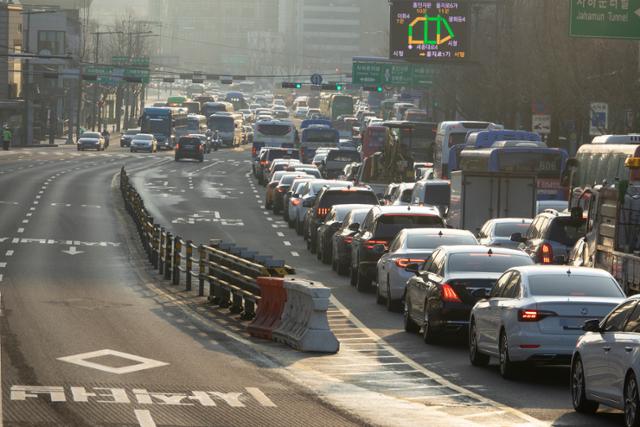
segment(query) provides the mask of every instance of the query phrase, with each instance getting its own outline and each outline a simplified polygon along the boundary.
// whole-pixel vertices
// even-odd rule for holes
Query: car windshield
[[[404,189],[400,197],[400,201],[404,203],[410,203],[413,191],[412,189]]]
[[[125,135],[137,135],[139,133],[139,129],[137,130],[129,130],[125,131]]]
[[[81,135],[81,138],[93,138],[97,139],[101,137],[101,136],[99,133],[95,132],[86,132]]]
[[[454,253],[449,255],[447,269],[450,273],[455,272],[461,273],[466,272],[475,272],[502,273],[512,267],[531,265],[535,262],[525,254],[498,254],[494,253],[490,255],[486,252],[472,252],[468,253]]]
[[[583,219],[574,220],[569,217],[558,217],[553,220],[547,235],[546,237],[548,240],[557,242],[567,246],[572,246],[582,237],[586,234],[586,221]]]
[[[144,134],[139,134],[135,136],[136,141],[137,140],[152,140],[153,138],[153,136],[152,135]]]
[[[509,223],[510,222],[504,222],[496,223],[495,228],[494,235],[497,237],[503,237],[507,238],[516,233],[520,233],[523,235],[525,235],[530,226],[531,220],[523,222],[522,221]]]
[[[407,236],[407,243],[406,245],[408,249],[434,249],[446,245],[472,245],[477,244],[476,239],[471,234],[467,235],[461,235],[457,234],[453,235],[448,235],[444,233],[441,235],[424,235],[416,234]]]
[[[387,214],[378,218],[374,234],[376,238],[391,240],[394,237],[403,229],[412,228],[425,228],[442,227],[444,224],[441,217],[434,215],[398,214]]]
[[[529,293],[533,296],[558,296],[591,297],[620,298],[625,297],[614,280],[610,277],[598,275],[572,274],[543,274],[539,275],[533,275],[528,277],[529,287]]]

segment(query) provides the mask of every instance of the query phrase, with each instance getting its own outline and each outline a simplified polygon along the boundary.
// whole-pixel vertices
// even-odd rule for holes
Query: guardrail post
[[[159,230],[158,254],[158,271],[161,275],[164,271],[164,258],[165,236],[165,231],[164,227],[160,227]]]
[[[244,300],[244,309],[242,313],[241,318],[243,320],[252,320],[255,316],[256,315],[255,310],[255,304],[253,300],[245,297]]]
[[[192,283],[193,253],[193,243],[190,239],[186,243],[186,290],[189,291],[192,289]]]
[[[205,252],[204,245],[200,245],[198,248],[199,260],[198,259],[199,269],[199,275],[198,282],[199,280],[198,289],[198,296],[204,296],[204,290],[205,268]]]
[[[218,297],[215,290],[216,290],[214,273],[214,269],[212,265],[213,257],[212,253],[208,253],[207,256],[208,272],[209,294],[208,300],[213,304],[217,304],[219,302]]]
[[[166,233],[165,256],[165,262],[164,277],[167,281],[171,279],[172,259],[172,240],[173,238],[171,233]]]
[[[231,313],[236,314],[241,313],[243,309],[243,298],[241,294],[232,291],[231,295],[232,299],[230,308],[229,309]]]
[[[158,226],[154,224],[152,229],[151,231],[152,235],[151,242],[151,259],[152,265],[156,268],[158,268],[158,238],[159,228]]]
[[[180,284],[180,267],[182,259],[182,241],[181,237],[177,236],[174,238],[173,257],[173,279],[172,283],[176,286]]]

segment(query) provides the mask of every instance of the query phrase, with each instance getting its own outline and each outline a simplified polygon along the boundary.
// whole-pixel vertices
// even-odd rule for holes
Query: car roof
[[[372,190],[368,187],[364,187],[352,186],[348,188],[342,187],[346,181],[341,181],[336,185],[340,185],[340,187],[334,186],[336,184],[328,184],[326,190],[325,188],[325,192],[333,191],[340,192],[349,191],[354,192],[361,191],[368,192],[372,192]]]
[[[569,271],[571,275],[588,276],[612,277],[607,271],[600,269],[585,267],[578,267],[562,265],[536,265],[515,267],[509,270],[516,270],[525,275],[549,275],[568,274]]]
[[[396,206],[391,205],[387,206],[376,206],[375,208],[379,214],[432,214],[438,216],[440,216],[439,210],[432,206]]]
[[[410,229],[403,229],[401,232],[407,235],[431,235],[436,236],[440,235],[449,236],[473,236],[473,233],[467,230],[454,229],[442,228],[412,228]]]
[[[361,209],[369,209],[375,205],[365,204],[338,204],[332,206],[332,209],[337,209],[341,210],[346,209],[352,210]]]
[[[446,245],[439,248],[439,249],[451,254],[452,253],[481,253],[488,254],[490,250],[492,254],[513,255],[523,256],[528,257],[528,255],[520,250],[503,248],[495,247],[489,247],[482,245],[460,245],[450,246]]]
[[[496,224],[501,223],[530,223],[534,220],[531,218],[495,218],[487,221],[487,223],[492,223]]]

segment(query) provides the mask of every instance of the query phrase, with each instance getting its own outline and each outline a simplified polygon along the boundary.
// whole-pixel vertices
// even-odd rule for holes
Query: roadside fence
[[[175,236],[155,221],[146,208],[143,199],[131,183],[124,167],[121,168],[120,186],[126,209],[133,219],[143,247],[151,264],[166,279],[177,287],[184,282],[185,290],[190,291],[197,285],[197,295],[204,296],[207,286],[209,302],[221,308],[228,308],[231,313],[240,314],[241,320],[254,320],[247,328],[252,336],[277,341],[301,351],[336,353],[339,348],[339,343],[329,328],[326,311],[329,303],[330,289],[314,283],[298,279],[284,280],[285,275],[295,274],[295,270],[282,261],[236,245],[213,239],[206,244],[198,243]]]

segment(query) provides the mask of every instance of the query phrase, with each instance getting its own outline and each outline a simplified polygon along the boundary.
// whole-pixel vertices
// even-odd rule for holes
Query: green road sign
[[[570,35],[576,37],[618,38],[627,39],[640,39],[640,0],[571,0],[571,10]]]
[[[98,66],[89,66],[84,69],[84,74],[92,75],[96,75],[98,83],[105,85],[113,86],[117,84],[127,77],[142,79],[142,82],[146,84],[150,82],[150,71],[146,69],[126,68]]]
[[[149,57],[137,57],[131,58],[124,56],[112,56],[112,63],[115,65],[119,65],[123,66],[127,65],[141,67],[149,67],[150,61]]]
[[[432,67],[427,65],[395,62],[382,58],[378,59],[360,58],[354,58],[352,73],[352,81],[354,85],[373,86],[391,86],[420,87],[432,84],[436,70]]]

